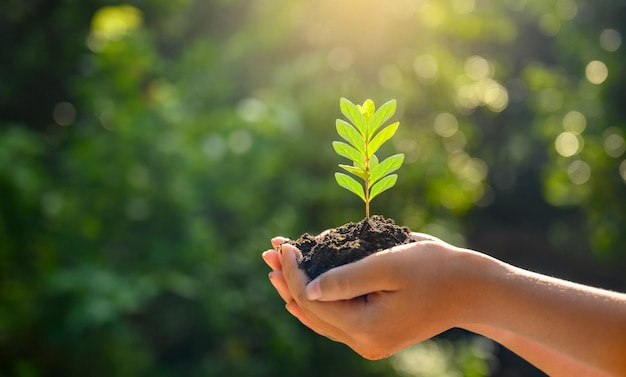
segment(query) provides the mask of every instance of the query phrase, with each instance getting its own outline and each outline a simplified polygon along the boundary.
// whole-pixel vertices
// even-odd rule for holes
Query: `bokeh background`
[[[379,155],[402,152],[407,156],[396,187],[375,199],[372,210],[416,231],[428,232],[457,245],[478,249],[521,267],[610,289],[626,291],[626,3],[616,0],[185,0],[116,2],[103,0],[7,0],[0,2],[0,362],[0,376],[252,376],[541,376],[540,372],[490,340],[455,329],[380,362],[365,361],[344,346],[311,333],[288,314],[267,280],[267,269],[260,257],[274,234],[295,237],[363,218],[363,203],[335,183],[333,176],[341,159],[332,150],[340,96],[361,103],[369,97],[379,104],[397,98],[400,130]]]

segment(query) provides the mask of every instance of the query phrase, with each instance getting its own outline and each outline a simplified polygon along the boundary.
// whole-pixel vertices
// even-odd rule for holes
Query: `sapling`
[[[338,164],[341,168],[363,180],[363,185],[351,176],[343,173],[335,172],[335,179],[340,186],[357,195],[365,202],[365,217],[370,218],[370,202],[382,192],[394,186],[397,180],[397,174],[390,174],[402,166],[405,154],[399,153],[380,161],[375,154],[381,146],[393,136],[399,127],[399,121],[383,127],[386,121],[394,115],[396,110],[396,100],[391,100],[376,109],[374,102],[368,98],[362,105],[356,105],[345,98],[340,98],[340,105],[341,112],[349,122],[342,119],[336,119],[336,128],[338,133],[347,143],[335,140],[332,144],[336,153],[352,161],[352,165]]]

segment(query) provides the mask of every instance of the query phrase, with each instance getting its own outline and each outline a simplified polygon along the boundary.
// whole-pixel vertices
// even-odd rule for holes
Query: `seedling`
[[[338,164],[341,168],[363,180],[363,185],[347,174],[337,172],[334,177],[339,185],[360,197],[365,203],[366,218],[370,217],[370,202],[382,192],[394,186],[397,180],[397,174],[390,174],[400,168],[404,160],[404,154],[395,154],[380,162],[375,154],[381,146],[393,136],[399,127],[399,122],[393,123],[381,129],[382,125],[396,112],[396,101],[392,100],[385,103],[376,110],[374,102],[368,98],[362,105],[356,105],[345,98],[340,98],[340,108],[342,113],[350,122],[340,119],[336,119],[336,128],[339,135],[350,144],[338,141],[332,143],[336,153],[352,161],[353,165]]]

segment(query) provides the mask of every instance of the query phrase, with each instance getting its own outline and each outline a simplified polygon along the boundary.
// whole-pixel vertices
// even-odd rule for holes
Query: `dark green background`
[[[115,2],[90,0],[10,0],[0,3],[0,376],[484,376],[541,375],[525,363],[488,340],[455,330],[384,361],[365,361],[344,346],[313,334],[288,315],[266,278],[268,270],[259,256],[274,235],[297,236],[362,219],[364,209],[358,198],[337,186],[332,176],[341,160],[332,150],[340,96],[361,104],[367,97],[380,104],[394,97],[398,102],[399,133],[380,152],[381,157],[402,151],[407,157],[396,186],[375,199],[371,209],[415,230],[431,233],[455,244],[475,248],[522,267],[610,289],[626,290],[626,160],[624,137],[626,126],[625,6],[622,1],[556,0],[377,0],[368,2],[353,0],[192,0]]]

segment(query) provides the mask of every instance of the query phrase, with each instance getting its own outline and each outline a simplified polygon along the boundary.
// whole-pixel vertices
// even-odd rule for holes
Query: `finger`
[[[284,275],[283,271],[272,271],[269,275],[271,282],[286,303],[286,309],[299,320],[308,327],[317,332],[321,332],[319,328],[325,328],[324,324],[316,316],[311,314],[307,315],[297,302],[294,299]],[[295,247],[289,245],[285,247],[288,261],[287,264],[289,269],[295,269],[301,272],[297,265],[297,259],[298,255]],[[299,285],[304,288],[304,283]]]
[[[279,255],[277,251],[272,249],[265,251],[262,255],[263,259],[270,268],[274,271],[281,270],[282,268]]]
[[[301,256],[300,251],[291,245],[285,245],[283,248],[283,277],[300,311],[299,317],[303,315],[306,320],[299,319],[314,331],[333,340],[340,341],[346,343],[350,342],[351,338],[348,333],[342,330],[340,326],[335,326],[332,322],[343,324],[347,321],[354,324],[354,310],[349,310],[358,303],[352,301],[330,302],[308,301],[305,295],[305,290],[306,284],[309,280],[305,273],[298,266],[298,260]],[[295,304],[288,304],[291,307]]]
[[[291,301],[286,304],[285,307],[289,313],[295,317],[302,323],[306,326],[312,329],[316,328],[315,324],[306,316],[304,312],[301,308],[296,301]]]
[[[303,324],[318,334],[337,342],[350,343],[351,338],[346,333],[331,325],[320,321],[315,317],[309,317],[295,301],[292,301],[285,306],[289,313],[295,317]]]
[[[296,300],[299,298],[297,296],[299,292],[303,296],[305,286],[308,280],[309,280],[304,271],[299,268],[298,261],[301,256],[300,252],[295,246],[288,244],[282,245],[282,264],[284,277],[290,291]]]
[[[306,296],[308,300],[329,301],[347,300],[375,292],[388,291],[393,291],[399,288],[397,277],[399,268],[403,265],[401,253],[414,245],[406,244],[373,254],[358,261],[331,269],[319,276],[306,286]]]
[[[280,245],[290,240],[288,238],[280,236],[278,236],[271,239],[271,243],[274,249],[277,250]]]
[[[271,283],[277,291],[282,299],[283,299],[286,304],[294,300],[293,296],[289,290],[286,282],[284,279],[282,271],[273,271],[268,274]]]

